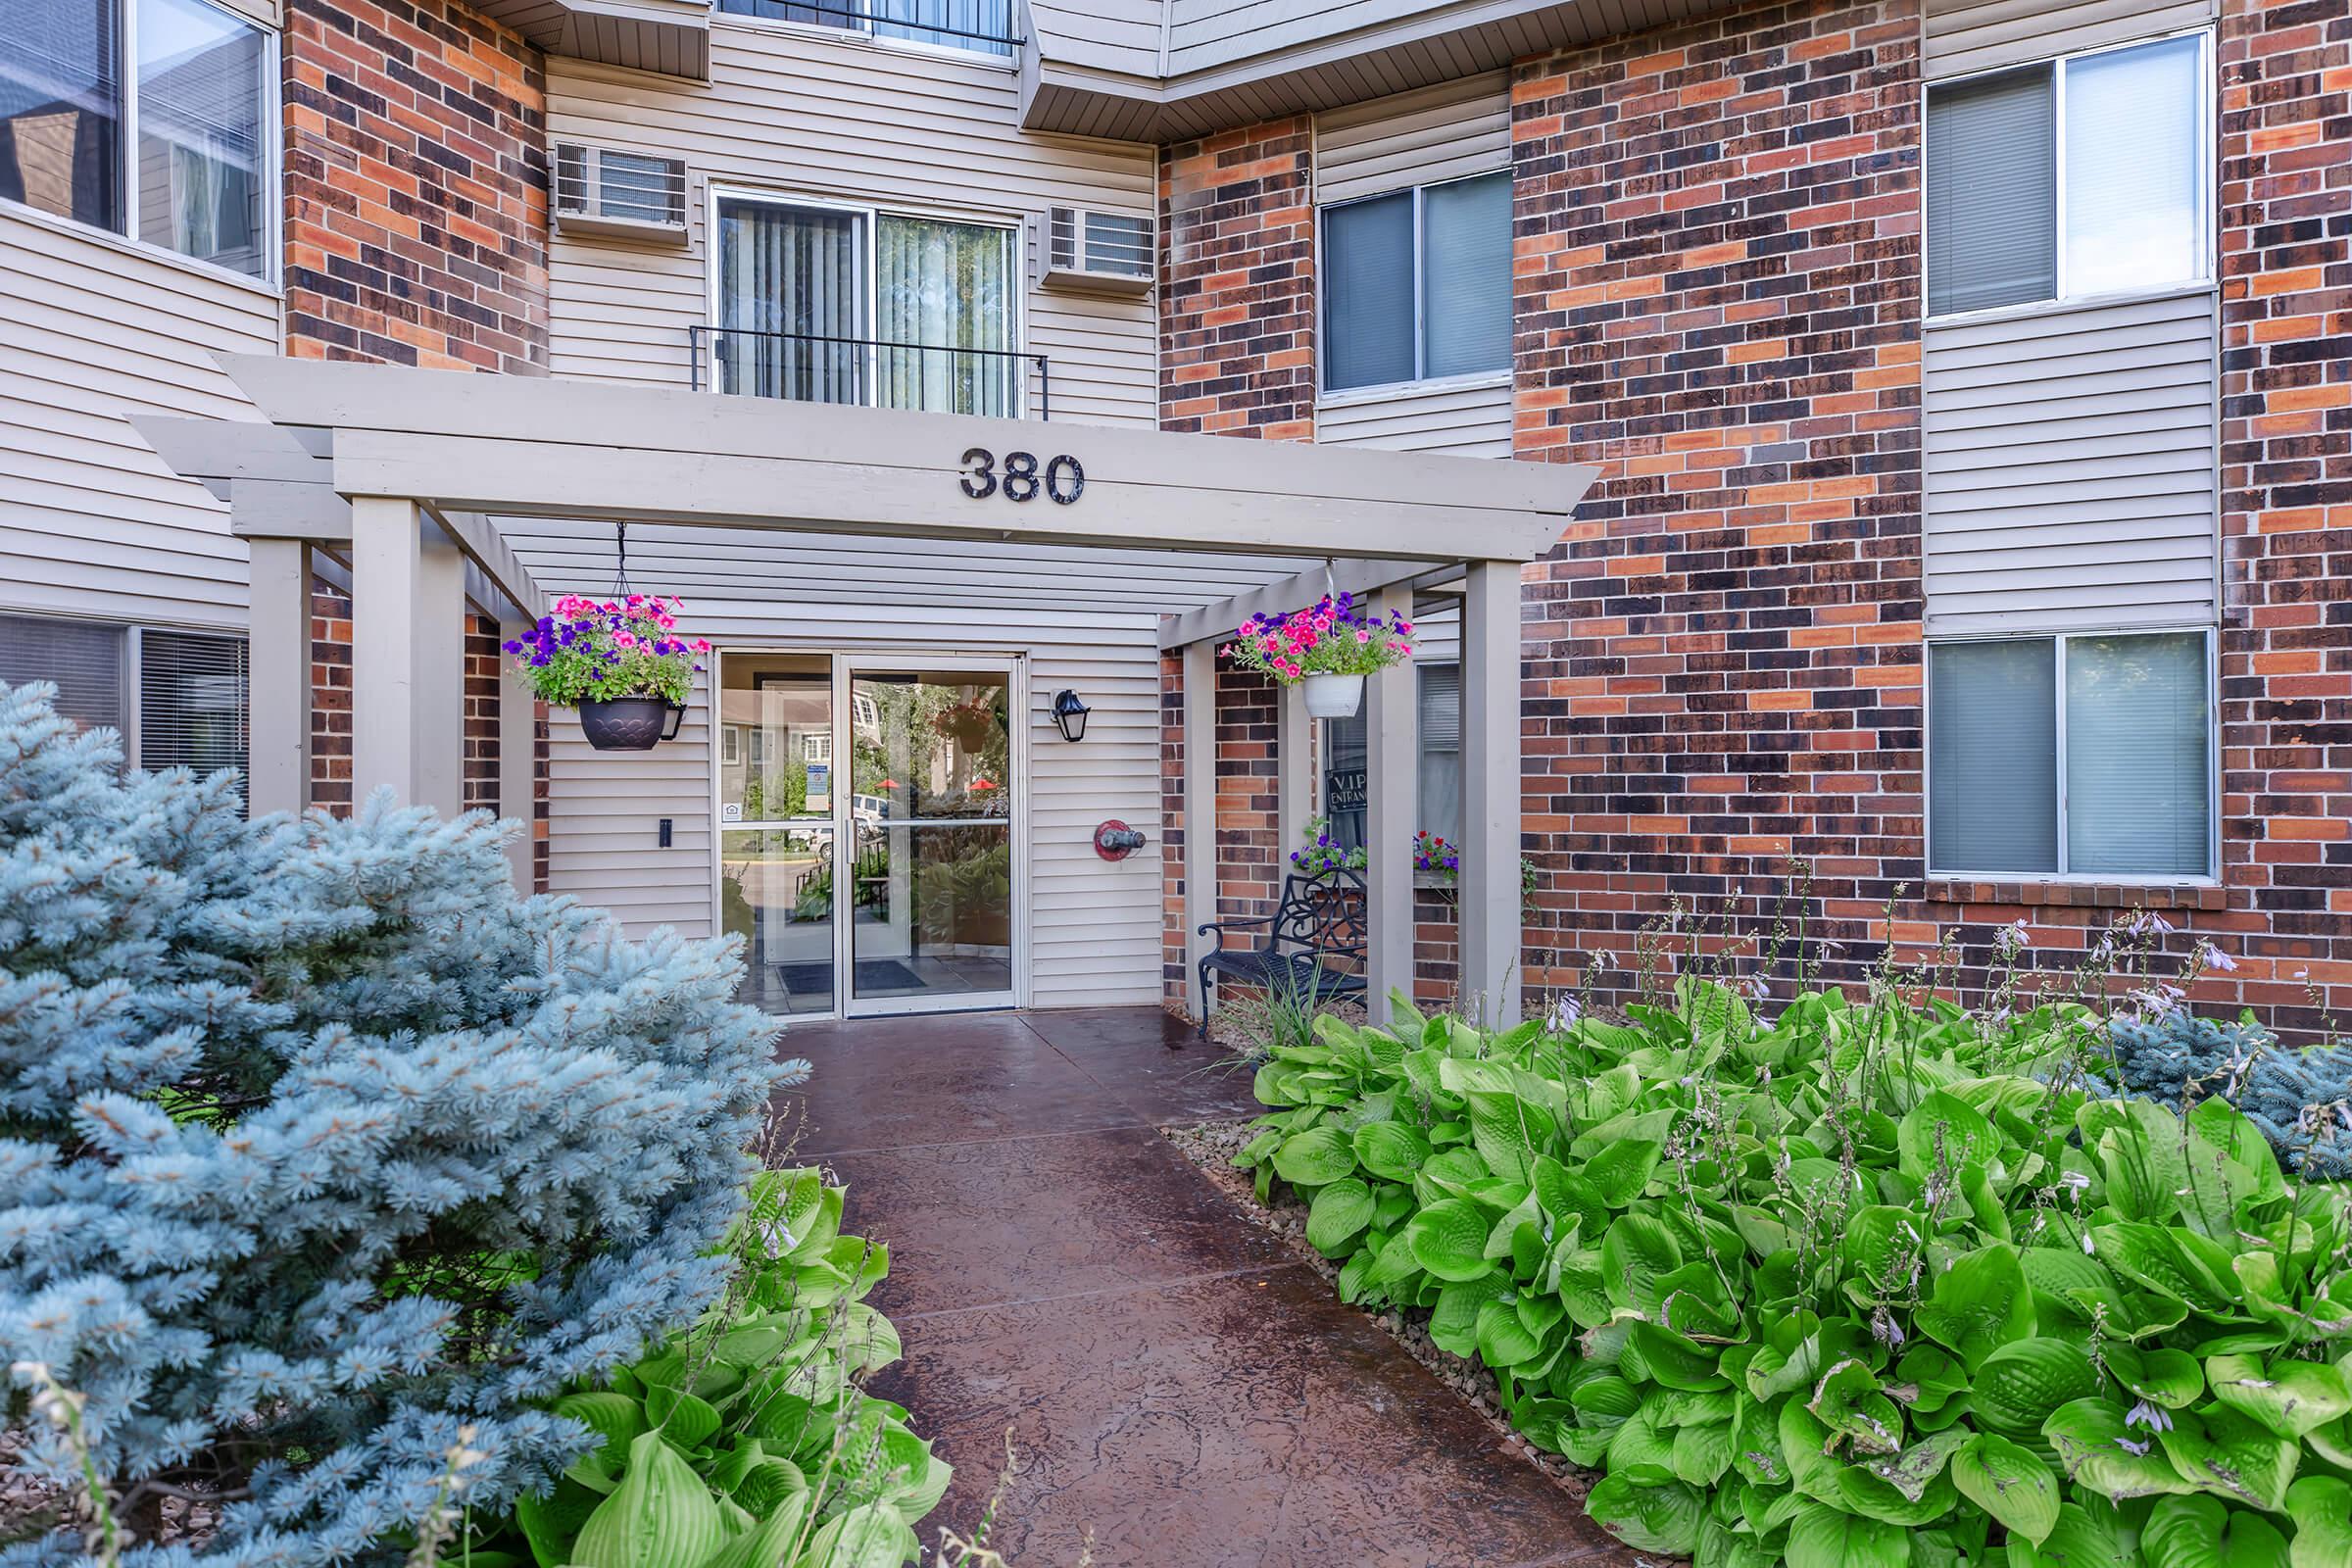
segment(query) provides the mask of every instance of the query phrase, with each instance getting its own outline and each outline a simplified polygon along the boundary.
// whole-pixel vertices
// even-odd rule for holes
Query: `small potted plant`
[[[588,744],[601,751],[643,751],[675,736],[696,673],[704,667],[695,661],[711,650],[708,640],[678,637],[673,611],[683,607],[679,600],[630,594],[619,600],[600,601],[564,594],[527,635],[503,644],[538,697],[554,705],[577,708]]]
[[[1237,639],[1223,650],[1239,667],[1265,671],[1284,684],[1303,683],[1306,710],[1314,717],[1333,718],[1351,716],[1360,705],[1364,676],[1409,660],[1413,653],[1411,623],[1394,611],[1387,617],[1359,612],[1349,593],[1333,598],[1327,595],[1314,606],[1279,616],[1254,614],[1238,629]]]
[[[1329,818],[1314,818],[1304,828],[1305,845],[1290,855],[1290,863],[1298,876],[1311,880],[1320,880],[1339,870],[1362,871],[1368,863],[1365,851],[1360,847],[1348,848],[1337,842],[1331,833]]]
[[[1417,872],[1433,874],[1446,883],[1456,880],[1459,870],[1459,852],[1457,847],[1441,836],[1428,830],[1416,832],[1413,849],[1414,868]]]

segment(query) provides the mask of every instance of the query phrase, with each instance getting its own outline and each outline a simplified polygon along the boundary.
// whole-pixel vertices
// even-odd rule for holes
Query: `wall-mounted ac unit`
[[[1152,220],[1148,218],[1058,206],[1049,209],[1048,259],[1043,283],[1048,287],[1101,292],[1139,294],[1151,289],[1156,270]]]
[[[686,239],[686,169],[682,160],[562,141],[555,145],[554,226],[566,235],[599,235],[682,242]]]

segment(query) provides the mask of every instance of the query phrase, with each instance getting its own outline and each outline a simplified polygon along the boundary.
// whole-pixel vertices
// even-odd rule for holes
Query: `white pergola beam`
[[[256,539],[250,547],[248,802],[252,815],[303,811],[309,804],[312,702],[311,597],[314,571],[312,545],[296,539]]]
[[[1416,579],[1433,571],[1430,562],[1348,558],[1237,594],[1225,600],[1185,612],[1162,621],[1159,638],[1162,651],[1176,649],[1198,640],[1230,637],[1251,614],[1279,614],[1314,604],[1326,593],[1364,596],[1396,582]]]
[[[1218,918],[1215,807],[1215,656],[1210,644],[1197,643],[1183,650],[1181,665],[1182,701],[1182,775],[1185,982],[1188,996],[1199,996],[1200,1017],[1207,1017],[1206,996],[1199,994],[1199,962],[1209,949],[1210,939],[1201,935],[1200,927]]]
[[[1366,681],[1367,795],[1366,830],[1367,1008],[1370,1020],[1385,1026],[1391,1015],[1388,994],[1396,989],[1410,996],[1413,987],[1414,899],[1412,849],[1417,822],[1418,748],[1417,685],[1409,666],[1372,676]],[[1385,619],[1393,611],[1410,619],[1413,596],[1409,588],[1393,586],[1378,593],[1372,609]]]
[[[416,503],[406,498],[359,497],[353,499],[352,592],[353,783],[355,805],[363,805],[379,789],[389,788],[401,804],[428,806],[453,816],[463,806],[464,659],[463,637],[464,592],[463,557],[435,527],[428,530]]]
[[[519,826],[505,848],[516,891],[528,897],[535,889],[535,810],[536,695],[512,659],[502,653],[497,730],[500,817]],[[500,642],[518,639],[534,627],[531,620],[511,615],[500,621]]]
[[[1303,687],[1293,682],[1279,687],[1276,741],[1278,850],[1276,868],[1278,879],[1290,869],[1289,856],[1301,845],[1306,824],[1314,816],[1313,721],[1305,710]]]
[[[1522,897],[1519,864],[1522,741],[1520,690],[1521,572],[1516,563],[1476,563],[1467,569],[1460,649],[1463,785],[1463,831],[1458,877],[1460,1002],[1490,1027],[1506,1028],[1517,1022],[1521,1011]]]

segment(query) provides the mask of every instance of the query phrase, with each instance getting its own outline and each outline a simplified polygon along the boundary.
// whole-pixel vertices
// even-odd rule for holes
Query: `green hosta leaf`
[[[1936,1091],[1924,1096],[1899,1123],[1897,1136],[1899,1169],[1921,1182],[1940,1173],[1947,1181],[1956,1182],[1960,1172],[1971,1164],[2000,1159],[2007,1142],[1983,1113],[1948,1092]]]
[[[2293,1439],[2280,1437],[2257,1419],[2222,1405],[2174,1412],[2172,1427],[2158,1434],[2158,1440],[2176,1469],[2201,1491],[2269,1511],[2280,1510],[2299,1459],[2299,1446]]]
[[[571,1546],[568,1561],[579,1568],[696,1568],[728,1539],[721,1511],[706,1483],[658,1432],[645,1432],[631,1442],[625,1475],[618,1489],[601,1501],[585,1521]]]
[[[1987,1356],[1973,1380],[1974,1411],[1980,1424],[1991,1432],[2014,1437],[2036,1437],[2051,1412],[2072,1401],[2098,1394],[2102,1384],[2086,1352],[2065,1340],[2033,1339],[2004,1346]]]
[[[1438,1280],[1456,1282],[1478,1279],[1492,1271],[1494,1266],[1484,1253],[1489,1227],[1484,1213],[1470,1200],[1454,1199],[1434,1203],[1417,1213],[1399,1236],[1408,1244],[1413,1261]]]
[[[1477,1311],[1475,1338],[1480,1358],[1491,1368],[1501,1372],[1535,1359],[1543,1349],[1539,1338],[1528,1330],[1511,1303],[1498,1299],[1486,1301]]]
[[[1412,1227],[1406,1227],[1383,1244],[1362,1280],[1365,1290],[1386,1290],[1398,1286],[1423,1270],[1414,1251]],[[1482,1257],[1479,1261],[1482,1271],[1488,1266]]]
[[[2056,1527],[2061,1499],[2058,1478],[2041,1458],[2027,1447],[1989,1432],[1971,1439],[1952,1458],[1950,1476],[1960,1493],[1985,1510],[2007,1530],[2039,1545]]]
[[[753,1529],[738,1535],[702,1563],[701,1568],[774,1568],[799,1538],[810,1499],[804,1490],[787,1495]]]
[[[1607,1207],[1620,1210],[1631,1204],[1645,1187],[1662,1154],[1662,1147],[1653,1140],[1617,1139],[1592,1157],[1581,1172],[1591,1182]]]
[[[1495,1174],[1520,1183],[1529,1180],[1534,1157],[1547,1150],[1556,1131],[1556,1123],[1544,1108],[1512,1092],[1473,1091],[1465,1094],[1473,1145],[1481,1157]]]
[[[537,1568],[560,1568],[572,1561],[571,1547],[582,1526],[602,1501],[598,1491],[568,1480],[560,1480],[552,1494],[544,1497],[526,1493],[517,1495],[514,1504],[515,1519],[524,1536]],[[608,1481],[602,1491],[611,1492],[615,1484]]]
[[[2181,1473],[2146,1428],[2127,1426],[2125,1409],[2100,1396],[2075,1400],[2053,1412],[2042,1426],[2043,1436],[2050,1442],[2069,1481],[2119,1503],[2139,1496],[2191,1493],[2198,1490],[2196,1483]]]
[[[2291,1568],[2286,1540],[2275,1526],[2258,1514],[2230,1509],[2212,1496],[2168,1496],[2155,1506],[2142,1529],[2141,1552],[2153,1568]]]
[[[660,1428],[663,1437],[682,1451],[691,1451],[710,1440],[722,1425],[722,1417],[712,1405],[699,1396],[670,1388],[657,1387],[648,1391],[645,1405],[647,1417]]]
[[[2249,1416],[2278,1436],[2295,1440],[2352,1410],[2352,1389],[2337,1366],[2317,1362],[2277,1359],[2266,1362],[2254,1355],[2214,1355],[2205,1363],[2205,1374],[2217,1400]]]
[[[1679,1479],[1695,1487],[1712,1488],[1732,1466],[1734,1428],[1727,1422],[1679,1427],[1675,1432],[1670,1466]]]
[[[1865,1362],[1846,1357],[1825,1370],[1805,1407],[1832,1433],[1831,1448],[1840,1442],[1849,1443],[1857,1453],[1893,1454],[1901,1448],[1903,1426],[1900,1411]]]
[[[1351,1143],[1356,1160],[1371,1174],[1394,1181],[1410,1182],[1431,1156],[1430,1143],[1419,1131],[1394,1121],[1374,1121],[1356,1129]]]
[[[1914,1318],[1921,1331],[1955,1351],[1973,1372],[1999,1347],[2027,1338],[2034,1330],[2032,1301],[2015,1247],[1997,1244],[1962,1257],[1936,1279],[1931,1299],[1919,1308]]]
[[[2095,1226],[2091,1233],[2098,1257],[2117,1273],[2163,1298],[2185,1304],[2192,1312],[2228,1322],[2242,1317],[2238,1304],[2239,1292],[2226,1252],[2216,1261],[2217,1245],[2187,1232],[2151,1224],[2118,1224]]]
[[[1686,1555],[1695,1550],[1705,1507],[1700,1494],[1688,1485],[1671,1480],[1645,1486],[1614,1472],[1592,1488],[1586,1504],[1588,1514],[1611,1534],[1637,1549]]]
[[[1922,1485],[1920,1497],[1913,1498],[1888,1480],[1876,1473],[1876,1466],[1886,1460],[1842,1465],[1838,1472],[1838,1500],[1850,1513],[1906,1528],[1916,1528],[1947,1516],[1956,1504],[1956,1494],[1950,1481],[1940,1474],[1929,1477]]]
[[[919,1541],[892,1508],[879,1502],[864,1504],[826,1521],[817,1530],[800,1560],[804,1568],[899,1568],[920,1554]]]
[[[1654,1312],[1662,1297],[1657,1282],[1680,1265],[1683,1253],[1671,1228],[1652,1214],[1636,1211],[1619,1215],[1612,1222],[1600,1246],[1602,1279],[1609,1298],[1616,1306]]]
[[[1273,1170],[1284,1180],[1298,1187],[1319,1187],[1348,1176],[1356,1166],[1353,1147],[1348,1136],[1335,1127],[1325,1125],[1292,1135],[1273,1154]]]
[[[1580,1382],[1569,1394],[1570,1403],[1581,1413],[1611,1420],[1622,1420],[1632,1416],[1642,1407],[1642,1396],[1632,1383],[1620,1376],[1605,1374]]]
[[[1490,1179],[1493,1173],[1474,1150],[1455,1148],[1433,1153],[1413,1179],[1415,1194],[1425,1205],[1448,1198],[1466,1197],[1477,1184]]]
[[[1778,1417],[1770,1407],[1752,1400],[1741,1400],[1735,1422],[1734,1464],[1740,1476],[1757,1485],[1779,1489],[1788,1487],[1790,1479],[1789,1467],[1782,1449]]]
[[[2141,1349],[2128,1344],[2109,1344],[2102,1348],[2102,1359],[2109,1373],[2136,1396],[2170,1408],[2181,1408],[2194,1403],[2205,1389],[2205,1375],[2195,1358],[2179,1349],[2165,1348]]]
[[[1650,1396],[1645,1397],[1643,1406],[1615,1429],[1610,1438],[1607,1449],[1608,1469],[1612,1472],[1662,1481],[1669,1472],[1672,1448],[1672,1435],[1656,1426],[1649,1404]]]
[[[1311,1202],[1304,1230],[1307,1242],[1326,1256],[1337,1256],[1344,1252],[1372,1220],[1376,1203],[1370,1189],[1360,1180],[1349,1176],[1323,1186]]]
[[[1493,1271],[1477,1280],[1444,1285],[1427,1327],[1431,1338],[1444,1350],[1466,1359],[1478,1353],[1476,1330],[1482,1306],[1510,1293],[1512,1282],[1498,1271]]]
[[[2352,1485],[2334,1477],[2308,1476],[2294,1482],[2288,1489],[2285,1508],[2295,1524],[2295,1535],[2290,1551],[2291,1568],[2338,1568],[2352,1561]]]
[[[1902,1528],[1883,1521],[1859,1517],[1820,1502],[1808,1502],[1791,1521],[1785,1558],[1788,1568],[1909,1568],[1909,1545]]]
[[[2019,1253],[2023,1271],[2033,1292],[2037,1323],[2044,1332],[2069,1319],[2087,1325],[2093,1315],[2084,1298],[2109,1298],[2116,1296],[2114,1279],[2103,1265],[2071,1243],[2058,1247],[2028,1247]]]
[[[1629,1325],[1624,1363],[1630,1376],[1673,1390],[1699,1391],[1720,1388],[1725,1384],[1716,1352],[1696,1345],[1682,1336],[1647,1321],[1635,1321]]]
[[[2073,1502],[2061,1503],[2057,1524],[2039,1546],[2014,1538],[2009,1546],[2009,1568],[2137,1568],[2144,1561],[2132,1547],[2121,1527],[2121,1518],[2113,1509],[2090,1509]]]
[[[1876,1204],[1859,1210],[1850,1217],[1841,1246],[1847,1267],[1870,1287],[1874,1295],[1889,1292],[1899,1280],[1907,1280],[1925,1253],[1924,1221],[1908,1208]]]
[[[1915,1416],[1936,1414],[1955,1396],[1968,1391],[1971,1385],[1968,1375],[1955,1359],[1942,1349],[1931,1345],[1917,1345],[1906,1350],[1896,1366],[1895,1383],[1912,1391],[1907,1402]]]
[[[2083,1120],[2094,1113],[2116,1123],[2097,1135],[2096,1148],[2110,1202],[2126,1222],[2165,1223],[2180,1211],[2188,1178],[2184,1128],[2171,1112],[2145,1100],[2101,1102],[2085,1107]]]
[[[1852,1467],[1892,1489],[1908,1501],[1916,1503],[1927,1497],[1932,1483],[1943,1472],[1950,1456],[1972,1439],[1967,1431],[1955,1429],[1920,1436],[1909,1443],[1896,1454],[1873,1458]]]

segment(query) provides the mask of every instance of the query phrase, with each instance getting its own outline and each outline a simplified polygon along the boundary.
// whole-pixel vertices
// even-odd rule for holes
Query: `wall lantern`
[[[1064,688],[1054,695],[1052,710],[1054,719],[1064,740],[1074,743],[1083,739],[1090,710],[1073,690]]]

